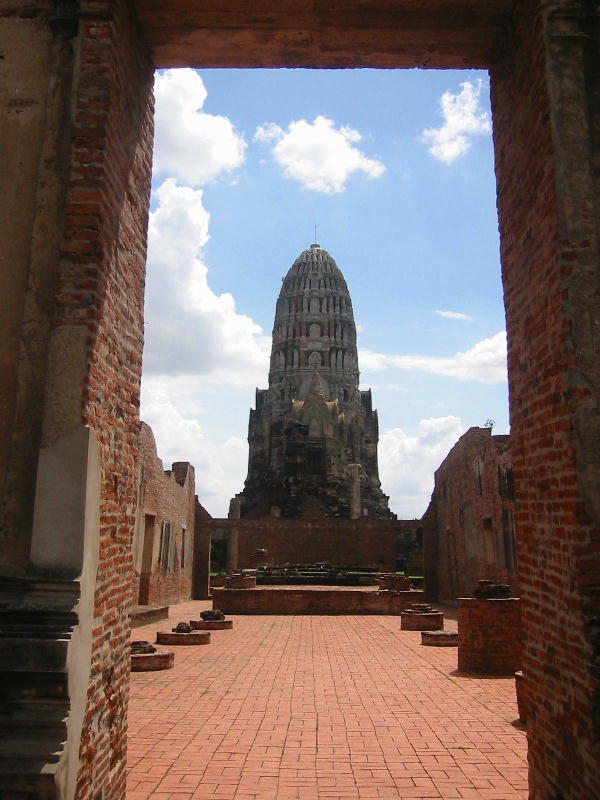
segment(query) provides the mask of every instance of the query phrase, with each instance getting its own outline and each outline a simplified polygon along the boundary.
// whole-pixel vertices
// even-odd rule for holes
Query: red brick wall
[[[458,632],[459,636],[458,655],[458,669],[467,672],[477,672],[491,674],[512,674],[521,668],[522,656],[522,630],[520,614],[520,600],[516,598],[486,600],[470,597],[458,599]]]
[[[320,588],[316,589],[259,587],[255,589],[235,589],[213,588],[213,606],[229,614],[393,614],[398,615],[411,604],[423,601],[423,592],[416,590],[398,592],[367,590],[353,590]]]
[[[140,484],[134,543],[134,560],[135,574],[133,586],[134,601],[147,605],[168,605],[191,597],[195,533],[195,478],[193,466],[186,462],[173,463],[171,471],[164,471],[162,462],[158,456],[153,433],[149,426],[142,422],[140,434]],[[160,559],[161,531],[163,522],[170,523],[170,557],[167,569]],[[145,538],[148,534],[153,541],[151,564],[144,564]],[[151,531],[146,528],[146,517],[151,517]],[[144,584],[144,595],[140,597],[140,581]],[[145,566],[150,566],[150,572],[145,571]]]
[[[396,571],[397,540],[408,526],[412,532],[416,527],[414,522],[379,520],[369,517],[364,517],[354,520],[346,518],[300,519],[265,517],[260,519],[212,520],[211,527],[228,529],[235,527],[238,531],[238,566],[243,567],[254,567],[261,563],[278,564],[297,563],[306,564],[324,562],[341,565],[372,566],[381,571]],[[267,557],[256,560],[255,549],[267,549]]]
[[[205,599],[209,597],[210,589],[210,547],[211,543],[210,526],[211,516],[195,497],[195,524],[194,547],[194,563],[192,581],[192,599]]]
[[[431,504],[422,523],[427,530],[426,563],[428,597],[447,603],[455,603],[457,597],[470,595],[478,580],[486,578],[510,584],[514,594],[519,592],[516,564],[510,438],[506,436],[492,436],[489,429],[473,427],[461,437],[435,473],[435,484]]]
[[[590,35],[592,5],[573,3],[546,4],[529,2],[518,4],[519,13],[506,57],[491,71],[491,81],[504,289],[507,321],[512,451],[515,480],[518,553],[525,641],[523,667],[530,697],[528,728],[531,799],[562,798],[566,800],[597,796],[600,779],[600,761],[597,750],[598,730],[592,711],[599,701],[597,604],[600,598],[599,541],[599,366],[598,185],[591,168],[598,154],[591,141],[589,113],[598,81],[591,65],[598,43]],[[590,9],[589,21],[579,15],[584,8]]]
[[[71,111],[74,121],[64,229],[59,270],[57,325],[87,335],[87,377],[81,402],[81,421],[95,429],[100,441],[101,487],[100,549],[95,596],[91,674],[81,742],[77,800],[98,797],[121,798],[124,792],[129,661],[129,609],[131,602],[131,538],[136,512],[138,412],[142,340],[144,273],[153,127],[152,66],[127,3],[106,0],[82,1],[78,36],[75,40],[77,70],[74,81]]]

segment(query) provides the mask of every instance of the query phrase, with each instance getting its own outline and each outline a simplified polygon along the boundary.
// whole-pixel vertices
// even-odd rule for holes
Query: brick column
[[[510,411],[516,498],[516,527],[524,635],[523,668],[529,689],[528,728],[531,800],[559,797],[568,800],[596,796],[600,783],[600,761],[595,750],[598,731],[592,714],[600,689],[597,666],[597,605],[599,596],[600,458],[600,353],[597,179],[592,168],[599,151],[592,139],[592,108],[598,105],[594,60],[597,43],[592,3],[539,1],[519,3],[505,58],[493,66],[491,76],[504,290],[507,319]]]
[[[37,221],[42,227],[32,237],[27,306],[46,298],[41,332],[29,330],[31,323],[25,312],[21,341],[32,349],[38,397],[17,396],[17,409],[34,408],[35,418],[19,434],[28,453],[34,447],[37,465],[33,522],[15,532],[30,544],[29,573],[61,584],[55,592],[64,603],[71,584],[82,589],[73,611],[73,629],[65,661],[69,703],[65,746],[54,774],[57,797],[82,800],[99,797],[110,800],[124,796],[129,658],[129,614],[132,580],[131,546],[136,509],[139,396],[143,334],[143,299],[153,122],[153,66],[128,0],[82,0],[76,4],[42,4],[34,16],[37,33],[30,46],[18,42],[37,79],[52,88],[45,139],[37,143],[41,166],[37,179]],[[39,206],[50,199],[54,205],[45,214]],[[5,194],[19,195],[16,185]]]
[[[488,674],[503,674],[512,675],[521,668],[522,652],[522,631],[518,598],[494,599],[458,598],[458,670]]]

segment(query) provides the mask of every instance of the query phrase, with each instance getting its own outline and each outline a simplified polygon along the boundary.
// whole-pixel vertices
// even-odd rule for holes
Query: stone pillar
[[[504,292],[507,322],[510,415],[515,488],[518,567],[525,641],[522,665],[529,689],[528,728],[530,796],[533,800],[559,795],[566,800],[595,796],[600,780],[600,762],[596,753],[597,728],[593,711],[600,689],[597,659],[597,600],[600,590],[598,531],[600,527],[600,349],[598,248],[599,190],[594,164],[598,161],[597,119],[592,110],[598,107],[598,84],[594,66],[597,47],[597,22],[594,5],[571,0],[518,3],[505,54],[490,69]]]
[[[195,520],[192,583],[192,599],[208,599],[210,595],[210,561],[211,539],[210,517],[195,497]]]
[[[489,674],[513,674],[521,668],[522,652],[522,632],[519,603],[519,598],[491,599],[471,598],[458,598],[458,669],[462,671]]]
[[[9,437],[4,417],[0,422],[0,445],[9,452],[5,485],[10,495],[0,551],[17,574],[25,569],[34,588],[30,594],[41,628],[58,610],[72,621],[61,637],[54,628],[39,632],[38,663],[59,645],[67,650],[64,660],[68,698],[66,742],[62,749],[41,733],[31,750],[43,764],[45,747],[62,754],[42,772],[55,783],[44,796],[117,799],[124,795],[129,663],[129,614],[132,580],[131,546],[136,511],[139,390],[143,333],[143,291],[153,123],[153,66],[130,4],[124,0],[54,4],[32,1],[26,15],[1,16],[0,34],[10,81],[2,85],[15,95],[4,103],[0,137],[12,136],[11,164],[3,195],[13,203],[11,214],[0,214],[4,224],[0,239],[15,240],[7,250],[13,289],[8,296],[16,303],[8,316],[10,346],[18,356],[9,365],[10,400],[0,413],[9,412]],[[23,758],[18,761],[24,781],[36,765]],[[7,666],[0,647],[0,669],[19,669],[15,661]],[[17,791],[20,776],[11,770],[11,786]],[[42,680],[37,699],[44,701]],[[23,608],[23,591],[15,599]]]
[[[238,538],[239,534],[237,526],[229,529],[227,557],[227,572],[230,573],[237,570],[239,565],[238,550]],[[241,513],[241,500],[237,497],[230,499],[230,504],[228,516],[229,519],[240,519]]]
[[[361,464],[349,464],[348,468],[350,475],[351,484],[350,507],[350,519],[357,519],[361,517],[361,490],[360,486],[361,468]]]

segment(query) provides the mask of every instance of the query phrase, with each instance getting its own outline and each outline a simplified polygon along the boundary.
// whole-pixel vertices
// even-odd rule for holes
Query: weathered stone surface
[[[401,630],[425,631],[430,630],[442,630],[444,625],[444,616],[442,612],[430,608],[421,610],[412,606],[402,612],[401,617]]]
[[[510,585],[498,583],[491,580],[485,579],[483,580],[479,580],[476,587],[473,591],[473,597],[476,597],[480,599],[503,599],[512,597]]]
[[[304,589],[287,587],[276,588],[266,587],[260,587],[250,590],[240,590],[216,588],[213,591],[213,602],[230,614],[391,614],[398,615],[416,599],[422,599],[423,593],[419,591],[393,592],[321,588]]]
[[[228,630],[233,628],[233,620],[190,620],[190,625],[192,630]]]
[[[131,671],[136,672],[157,671],[174,668],[174,653],[170,651],[155,650],[155,652],[149,653],[132,653],[131,660]]]
[[[421,632],[421,645],[441,647],[458,647],[458,633],[453,631],[433,630],[430,630]]]
[[[187,632],[175,632],[159,631],[156,635],[156,643],[164,645],[201,645],[210,643],[210,632],[204,632],[195,631]]]
[[[477,580],[482,578],[518,586],[514,513],[514,480],[510,437],[506,435],[493,435],[490,428],[473,427],[460,437],[435,473],[433,494],[428,508],[422,520],[425,552],[425,581],[429,598],[455,605],[457,597],[469,594]]]
[[[226,583],[226,587],[229,589],[252,589],[256,587],[256,577],[254,576],[232,575],[234,576],[227,576]]]
[[[131,651],[132,655],[139,654],[150,654],[156,652],[156,648],[146,640],[135,640],[131,642]]]
[[[4,0],[0,17],[2,43],[1,150],[8,154],[5,186],[3,295],[7,300],[1,356],[6,375],[2,398],[3,534],[1,551],[7,575],[18,578],[29,561],[38,451],[83,424],[94,430],[100,444],[100,556],[88,599],[78,604],[79,629],[94,641],[82,651],[69,642],[69,684],[80,688],[88,701],[72,703],[64,768],[56,772],[55,795],[81,800],[123,797],[129,636],[131,538],[134,525],[139,389],[143,327],[143,271],[151,164],[153,67],[180,64],[258,66],[484,66],[490,69],[502,266],[507,325],[510,409],[521,591],[525,632],[524,668],[529,684],[528,739],[532,798],[559,796],[572,800],[596,795],[599,778],[595,702],[598,693],[597,650],[600,398],[598,231],[597,5],[573,0],[481,3],[472,0],[320,5],[290,2],[214,7],[185,0],[99,0],[77,3]]]
[[[410,579],[406,576],[393,573],[383,573],[378,575],[378,582],[381,590],[405,591],[410,589]]]
[[[201,612],[200,615],[201,620],[206,621],[223,621],[225,617],[223,611],[219,609],[208,609]]]
[[[458,670],[488,674],[512,674],[521,667],[522,661],[523,634],[521,622],[520,603],[519,598],[493,599],[481,599],[473,597],[458,599],[458,631],[459,635]]]
[[[153,430],[146,424],[142,422],[139,438],[140,453],[139,472],[139,505],[136,515],[135,532],[132,545],[135,575],[133,589],[135,601],[141,606],[172,604],[191,597],[195,539],[195,523],[197,499],[195,495],[195,469],[189,462],[174,462],[169,470],[165,470],[158,455]]]
[[[276,307],[268,389],[256,391],[256,408],[249,413],[249,467],[244,489],[239,496],[242,517],[349,517],[356,519],[367,514],[386,519],[396,518],[388,509],[388,497],[381,491],[377,462],[378,422],[377,411],[373,410],[370,390],[360,391],[355,326],[351,300],[343,274],[329,253],[315,243],[298,257],[284,278]]]
[[[515,672],[515,688],[516,690],[519,719],[522,723],[526,724],[527,720],[527,685],[523,671],[519,670]]]

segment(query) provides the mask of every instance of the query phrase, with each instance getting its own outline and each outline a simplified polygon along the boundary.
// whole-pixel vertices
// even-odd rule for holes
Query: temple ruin
[[[486,68],[490,74],[502,272],[507,325],[510,414],[523,637],[523,671],[526,676],[530,798],[574,800],[596,796],[599,781],[597,699],[600,494],[600,349],[598,247],[598,5],[596,0],[472,0],[281,2],[210,4],[170,0],[82,0],[70,2],[1,0],[0,150],[4,153],[0,220],[1,290],[5,302],[0,339],[3,386],[0,414],[1,578],[0,674],[3,692],[0,779],[5,796],[118,800],[124,795],[130,650],[129,615],[133,569],[131,551],[136,509],[144,280],[152,153],[154,69],[166,67],[279,67]],[[54,706],[56,717],[39,714],[46,701]]]
[[[284,278],[276,306],[267,390],[256,389],[256,408],[250,412],[248,474],[243,492],[239,495],[241,517],[279,516],[288,517],[347,517],[374,516],[386,519],[394,518],[379,482],[377,457],[378,431],[377,411],[372,408],[371,391],[359,391],[359,367],[352,304],[344,276],[333,258],[315,242],[296,259]]]

